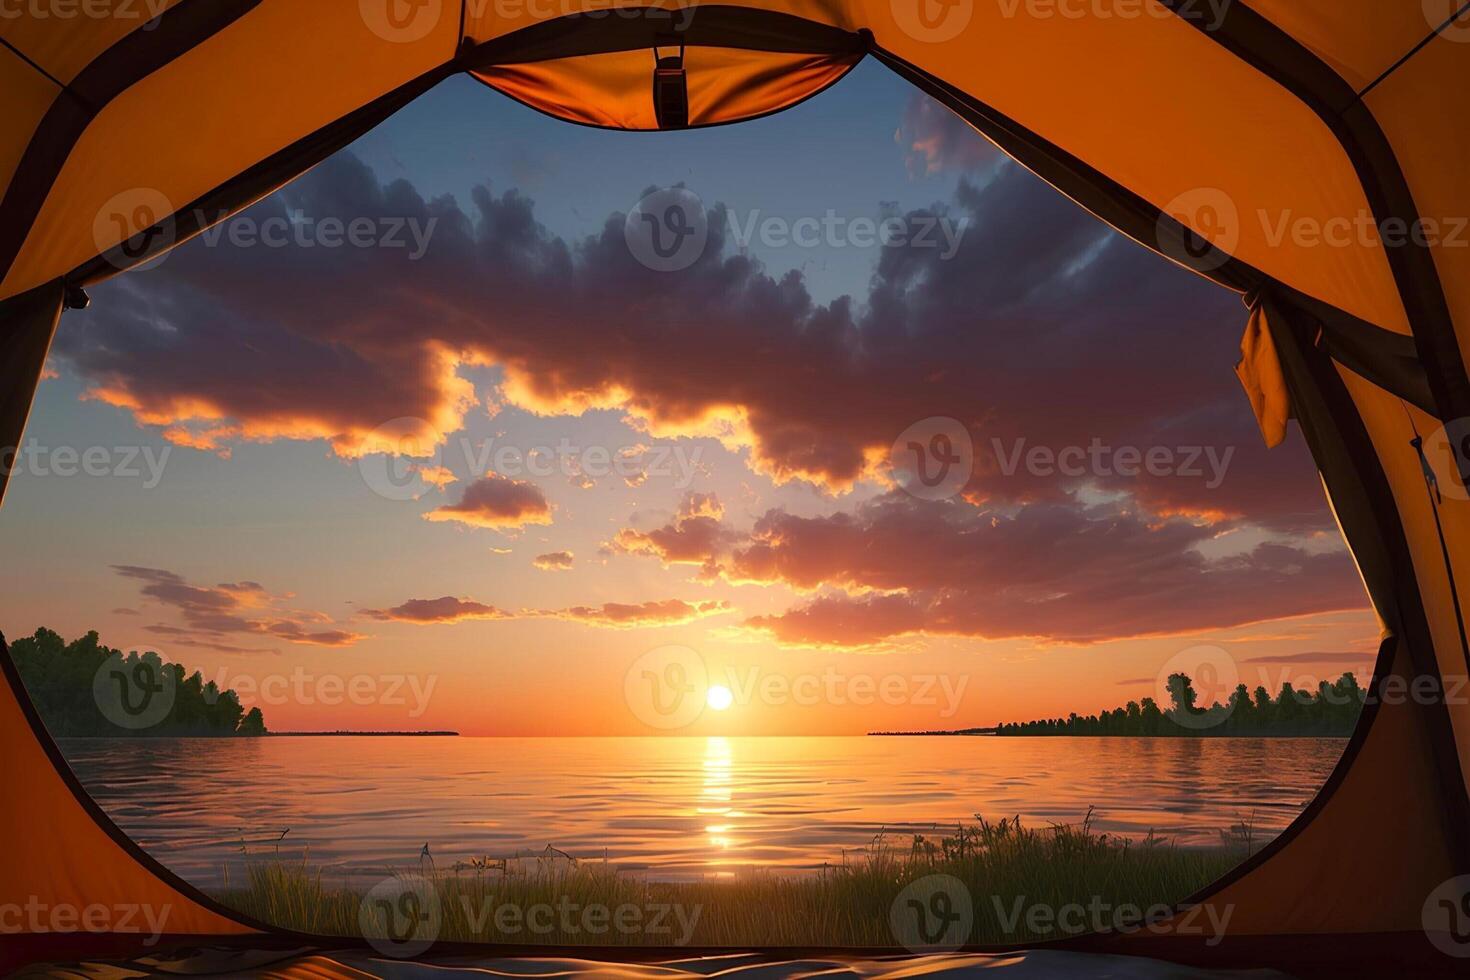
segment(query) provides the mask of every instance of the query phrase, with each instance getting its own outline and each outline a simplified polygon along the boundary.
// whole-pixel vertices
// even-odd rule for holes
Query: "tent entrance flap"
[[[631,130],[662,130],[713,125],[752,119],[788,108],[834,84],[864,56],[868,47],[865,35],[784,13],[744,7],[711,5],[685,10],[639,7],[570,15],[534,25],[478,45],[468,43],[459,60],[474,77],[521,102],[557,118],[598,127]]]

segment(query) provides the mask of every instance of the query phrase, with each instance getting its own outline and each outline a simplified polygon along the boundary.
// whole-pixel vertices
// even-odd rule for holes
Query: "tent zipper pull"
[[[654,48],[655,66],[653,80],[653,101],[655,117],[660,130],[685,129],[689,124],[689,114],[687,76],[684,64],[685,46],[682,39],[667,39],[667,43],[678,43],[678,55],[662,56],[658,47],[662,38],[656,38]]]

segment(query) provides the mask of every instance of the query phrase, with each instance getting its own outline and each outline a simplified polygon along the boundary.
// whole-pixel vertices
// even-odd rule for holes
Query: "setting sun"
[[[728,687],[721,685],[710,686],[707,692],[707,703],[710,708],[717,711],[724,711],[733,704],[733,695]]]

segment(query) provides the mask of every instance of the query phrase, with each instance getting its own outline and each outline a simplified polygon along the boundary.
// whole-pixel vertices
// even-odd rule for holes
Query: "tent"
[[[1272,966],[1307,974],[1453,973],[1469,949],[1470,834],[1470,659],[1461,582],[1470,583],[1470,375],[1469,132],[1454,97],[1470,88],[1470,3],[1459,0],[208,0],[27,0],[0,11],[0,431],[0,445],[17,445],[60,313],[87,303],[85,288],[173,247],[288,182],[450,75],[463,72],[541,111],[578,124],[649,130],[732,123],[780,110],[821,92],[864,57],[875,58],[957,113],[1011,156],[1116,229],[1243,296],[1248,312],[1239,373],[1269,442],[1297,420],[1383,628],[1369,703],[1337,769],[1301,818],[1265,850],[1191,901],[1234,908],[1228,937],[1207,946],[1180,913],[1170,934],[1098,935],[1064,946],[1210,965]],[[6,654],[0,696],[0,746],[6,792],[0,811],[0,903],[170,903],[170,941],[221,945],[342,944],[282,933],[223,909],[151,860],[88,801],[41,725]],[[0,967],[43,958],[140,953],[137,934],[21,932],[0,938]]]

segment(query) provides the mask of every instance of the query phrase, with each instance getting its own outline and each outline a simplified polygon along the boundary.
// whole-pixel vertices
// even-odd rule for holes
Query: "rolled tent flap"
[[[1244,388],[1266,444],[1270,448],[1276,447],[1284,440],[1291,409],[1282,370],[1270,332],[1266,325],[1264,309],[1258,304],[1251,312],[1241,343],[1242,358],[1236,367],[1236,373]]]

